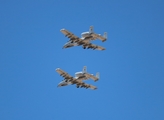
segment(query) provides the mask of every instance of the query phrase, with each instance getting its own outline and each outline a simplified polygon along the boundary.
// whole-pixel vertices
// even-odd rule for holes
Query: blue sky
[[[131,0],[117,0],[113,1],[109,0],[97,0],[93,1],[89,0],[78,1],[74,0],[69,1],[49,0],[28,0],[24,1],[14,0],[1,0],[0,3],[0,90],[0,120],[63,120],[67,119],[76,120],[92,119],[97,120],[103,119],[104,120],[164,120],[164,66],[164,16],[164,2],[161,0],[139,0],[135,1]],[[62,47],[68,39],[59,30],[63,28],[67,29],[80,37],[81,32],[88,31],[90,25],[94,25],[94,32],[99,33],[108,32],[108,40],[103,43],[100,41],[93,41],[93,43],[106,47],[105,51],[84,50],[80,47],[76,47],[67,49],[62,49]],[[55,68],[61,68],[74,76],[74,72],[81,71],[84,65],[88,67],[88,72],[93,73],[100,72],[100,78],[99,82],[87,81],[87,83],[97,86],[99,90],[78,89],[74,86],[70,86],[57,88],[57,84],[64,79],[55,72]]]

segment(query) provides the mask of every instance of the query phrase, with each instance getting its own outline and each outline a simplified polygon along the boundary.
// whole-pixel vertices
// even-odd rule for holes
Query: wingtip
[[[106,39],[102,40],[102,42],[104,42],[108,39],[104,38]]]
[[[96,82],[100,79],[97,79],[93,82]]]
[[[67,47],[63,46],[62,49],[65,49]]]
[[[56,68],[56,71],[60,70],[60,68]]]
[[[60,31],[65,30],[63,27]]]
[[[96,87],[92,90],[97,90],[99,88]]]

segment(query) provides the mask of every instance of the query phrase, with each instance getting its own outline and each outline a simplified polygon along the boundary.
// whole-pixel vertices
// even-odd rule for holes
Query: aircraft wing
[[[91,89],[96,90],[98,88],[95,86],[86,84],[89,85],[87,87]]]
[[[56,71],[57,72],[61,75],[59,76],[61,76],[70,81],[74,80],[74,78],[66,72],[63,70],[59,68],[57,68]]]
[[[82,89],[82,87],[87,89],[88,88],[89,88],[93,90],[97,89],[97,87],[89,84],[87,84],[83,82],[76,80],[76,82],[77,88],[81,87]]]
[[[83,44],[83,48],[85,49],[85,48],[89,49],[93,49],[94,51],[94,49],[101,50],[105,50],[105,48],[100,46],[98,46],[94,44],[90,44],[92,43],[88,44]]]
[[[85,84],[85,83],[80,87],[89,88],[93,90],[96,90],[97,88],[97,87],[89,84]]]
[[[60,31],[66,36],[71,39],[69,41],[73,42],[77,42],[81,39],[80,38],[76,36],[72,33],[65,29],[61,29]]]
[[[91,79],[95,81],[98,81],[100,79],[95,76],[91,74],[87,73],[85,73],[86,77]]]

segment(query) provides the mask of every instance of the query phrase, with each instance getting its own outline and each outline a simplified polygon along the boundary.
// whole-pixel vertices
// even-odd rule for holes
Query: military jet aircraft
[[[66,36],[71,39],[63,46],[63,48],[67,48],[75,46],[79,46],[82,45],[84,49],[87,49],[85,48],[90,49],[105,50],[105,48],[94,44],[90,43],[90,41],[98,39],[102,41],[103,42],[107,40],[107,33],[106,31],[102,37],[100,34],[98,34],[94,33],[93,30],[93,26],[90,26],[90,28],[88,32],[85,32],[81,33],[81,38],[80,38],[76,36],[72,33],[65,29],[61,29],[60,31]]]
[[[75,77],[73,77],[63,70],[59,68],[56,69],[56,73],[57,71],[60,75],[60,76],[64,77],[64,80],[59,83],[58,86],[58,87],[70,85],[76,84],[77,89],[78,88],[80,87],[83,88],[81,87],[85,88],[89,88],[94,90],[98,88],[97,87],[89,84],[84,83],[83,80],[86,80],[91,79],[95,81],[95,82],[99,80],[99,73],[95,74],[97,75],[95,76],[92,74],[87,73],[86,69],[88,68],[85,66],[84,65],[83,70],[84,71],[78,72],[75,73]]]

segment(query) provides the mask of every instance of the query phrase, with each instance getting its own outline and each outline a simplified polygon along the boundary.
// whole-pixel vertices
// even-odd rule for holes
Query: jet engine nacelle
[[[91,38],[92,36],[91,35],[93,32],[93,26],[90,26],[89,31],[90,32],[84,32],[81,34],[82,38],[89,38],[87,37]]]
[[[82,72],[76,72],[75,75],[76,77],[80,77],[84,75],[83,74]]]
[[[91,34],[88,32],[83,32],[81,35],[82,38],[90,37]]]

